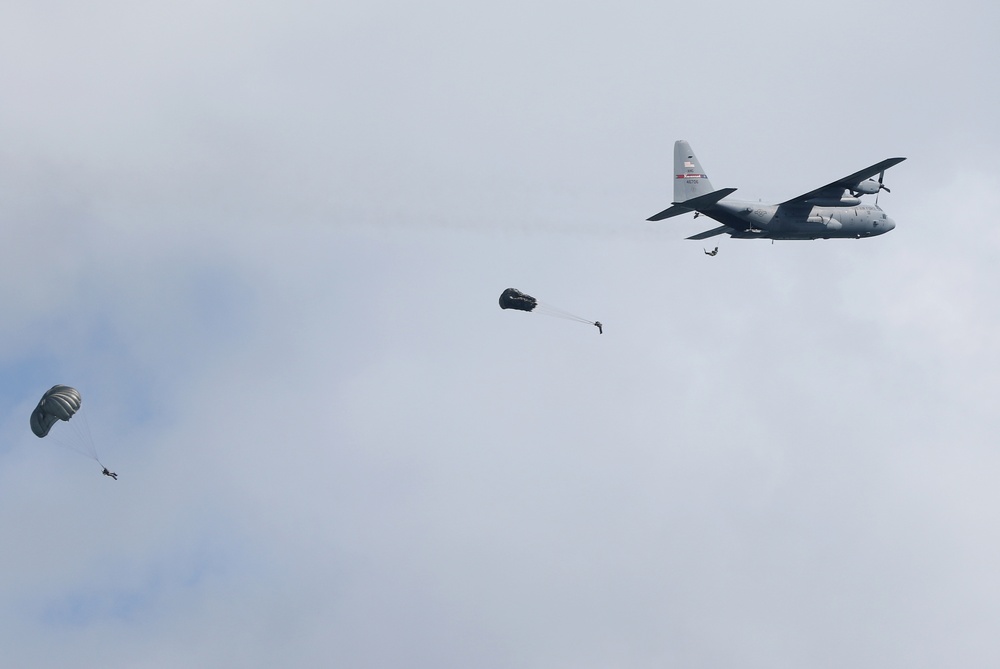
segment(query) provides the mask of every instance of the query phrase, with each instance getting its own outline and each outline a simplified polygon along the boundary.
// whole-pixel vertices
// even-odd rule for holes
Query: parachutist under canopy
[[[117,474],[114,472],[109,471],[107,467],[104,467],[102,473],[103,475],[108,476],[114,479],[115,480],[117,480]]]
[[[712,251],[710,251],[703,249],[705,254],[712,256],[713,256],[717,255],[719,248],[717,245]]]
[[[599,334],[603,334],[603,327],[601,322],[597,320],[594,324],[599,330]]]
[[[603,335],[602,325],[598,322],[593,322],[588,319],[541,302],[532,296],[513,288],[508,288],[500,295],[499,304],[501,309],[510,309],[528,312],[535,312],[596,326]]]

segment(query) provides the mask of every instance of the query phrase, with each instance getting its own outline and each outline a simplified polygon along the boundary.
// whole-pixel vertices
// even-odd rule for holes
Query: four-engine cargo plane
[[[896,226],[877,204],[877,194],[882,190],[890,191],[883,183],[884,171],[906,159],[901,157],[890,158],[812,191],[777,204],[767,204],[727,199],[737,188],[714,189],[687,141],[677,140],[674,147],[674,201],[671,207],[646,220],[657,221],[690,212],[712,218],[723,225],[687,238],[699,241],[720,234],[728,234],[734,238],[756,238],[776,240],[804,240],[838,238],[862,238],[884,234]],[[859,196],[875,193],[875,205],[862,204]]]

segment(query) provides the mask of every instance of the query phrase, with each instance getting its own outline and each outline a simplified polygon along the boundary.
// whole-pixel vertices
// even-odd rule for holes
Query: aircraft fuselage
[[[719,202],[710,210],[703,213],[727,225],[734,226],[731,237],[785,240],[801,240],[839,238],[862,238],[880,235],[894,229],[895,223],[878,206],[858,203],[850,206],[820,206],[801,203],[778,205],[739,201],[732,201],[727,199]],[[735,228],[736,221],[744,224]]]

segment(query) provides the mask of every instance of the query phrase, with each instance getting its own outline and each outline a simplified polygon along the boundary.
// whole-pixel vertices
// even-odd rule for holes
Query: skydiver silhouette
[[[597,321],[593,323],[599,330],[599,334],[603,334],[603,327],[601,321]]]
[[[108,476],[114,479],[115,480],[117,480],[117,474],[114,472],[109,471],[107,467],[103,467],[102,475]]]
[[[710,251],[703,249],[705,254],[710,255],[708,256],[713,256],[717,255],[719,248],[717,245],[712,251]]]

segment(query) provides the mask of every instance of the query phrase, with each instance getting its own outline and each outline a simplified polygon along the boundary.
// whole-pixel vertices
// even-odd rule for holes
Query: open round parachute
[[[30,417],[30,426],[33,433],[40,438],[77,452],[101,464],[87,421],[86,412],[81,413],[81,417],[71,420],[80,411],[82,404],[82,397],[77,389],[63,385],[55,385],[43,395]],[[58,421],[67,422],[67,428],[59,428],[50,436],[50,431]]]
[[[508,288],[501,293],[499,300],[499,304],[502,309],[511,309],[529,312],[541,313],[549,316],[571,320],[596,326],[602,334],[604,326],[598,321],[593,321],[552,306],[538,300],[534,297],[514,288]]]
[[[30,425],[33,433],[40,438],[47,436],[51,428],[58,420],[67,421],[81,408],[82,400],[80,393],[72,387],[61,385],[56,385],[44,394],[30,417]]]

